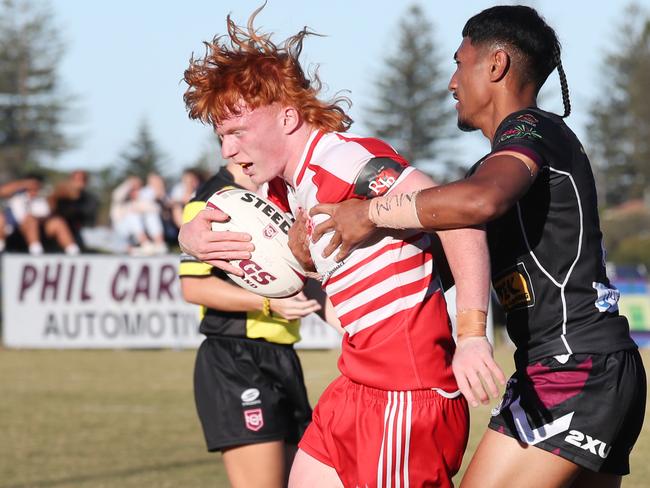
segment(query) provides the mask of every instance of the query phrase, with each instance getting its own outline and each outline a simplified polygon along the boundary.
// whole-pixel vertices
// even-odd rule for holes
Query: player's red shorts
[[[434,390],[396,391],[379,390],[352,382],[348,378],[341,376],[332,382],[322,395],[313,413],[313,419],[299,444],[301,449],[321,462],[333,467],[337,472],[345,487],[452,487],[451,478],[460,468],[468,437],[468,408],[464,397],[447,398]]]

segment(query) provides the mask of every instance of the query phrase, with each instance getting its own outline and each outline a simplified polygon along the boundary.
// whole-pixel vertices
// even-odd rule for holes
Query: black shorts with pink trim
[[[639,351],[634,349],[607,354],[574,354],[564,364],[552,357],[536,361],[517,371],[510,379],[500,405],[493,409],[490,428],[527,444],[549,451],[591,471],[622,475],[629,474],[629,455],[640,433],[644,418],[646,398],[646,377]]]

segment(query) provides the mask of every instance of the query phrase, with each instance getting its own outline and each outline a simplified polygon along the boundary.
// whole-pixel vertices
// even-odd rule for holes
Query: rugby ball
[[[223,231],[244,232],[250,234],[255,248],[250,259],[229,261],[235,266],[240,268],[244,273],[243,278],[230,274],[230,278],[241,287],[257,294],[271,298],[281,298],[295,295],[303,289],[306,279],[305,272],[288,247],[288,232],[293,222],[284,212],[271,202],[250,191],[231,187],[227,187],[213,194],[207,201],[206,208],[217,208],[231,217],[228,222],[212,222],[212,231]]]

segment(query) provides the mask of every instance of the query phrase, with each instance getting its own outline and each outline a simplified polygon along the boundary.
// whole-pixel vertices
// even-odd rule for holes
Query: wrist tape
[[[403,193],[387,195],[370,200],[368,216],[370,220],[378,227],[398,229],[419,229],[423,228],[417,213],[416,200],[419,190],[411,193]]]
[[[487,313],[484,311],[476,309],[468,309],[457,312],[456,323],[457,339],[468,337],[486,337],[486,325]]]

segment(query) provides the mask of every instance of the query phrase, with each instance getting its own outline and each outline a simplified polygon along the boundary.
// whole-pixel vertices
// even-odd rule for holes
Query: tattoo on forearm
[[[376,226],[399,229],[421,229],[422,225],[417,215],[416,202],[418,191],[409,193],[401,193],[393,195],[389,195],[372,200],[369,209],[369,218]]]
[[[381,215],[387,212],[390,212],[393,208],[411,206],[415,198],[416,193],[399,193],[401,194],[391,195],[382,199],[376,199],[372,201],[376,206],[377,214]]]

